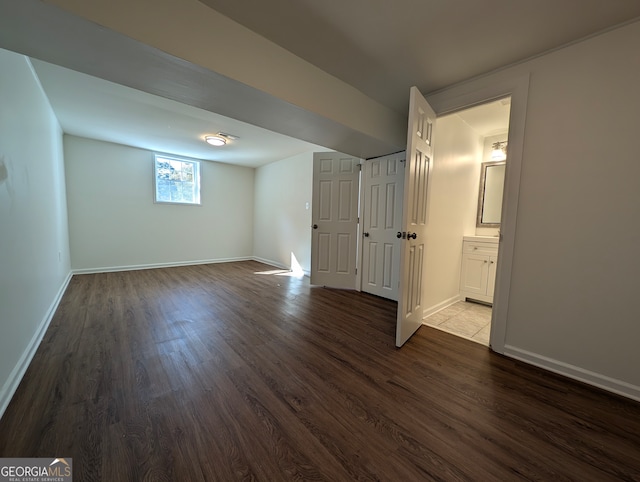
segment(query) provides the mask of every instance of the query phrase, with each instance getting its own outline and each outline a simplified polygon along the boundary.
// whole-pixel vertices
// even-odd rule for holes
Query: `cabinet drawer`
[[[491,255],[496,256],[498,252],[498,245],[491,243],[469,242],[465,241],[463,244],[463,254],[476,254]]]

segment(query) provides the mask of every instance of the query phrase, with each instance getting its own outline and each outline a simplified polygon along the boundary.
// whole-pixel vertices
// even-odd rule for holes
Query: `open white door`
[[[360,159],[338,153],[314,153],[313,169],[312,224],[311,284],[344,289],[356,289],[358,210],[360,167]]]
[[[410,102],[408,128],[402,226],[403,236],[401,252],[400,275],[396,336],[396,346],[401,347],[422,324],[423,313],[422,298],[423,300],[425,246],[427,222],[427,202],[429,173],[431,168],[433,127],[435,120],[435,113],[416,87],[412,87],[410,93]]]
[[[398,297],[400,257],[403,240],[396,235],[402,231],[402,208],[405,171],[405,152],[365,160],[362,172],[363,205],[362,216],[362,291],[397,301]]]

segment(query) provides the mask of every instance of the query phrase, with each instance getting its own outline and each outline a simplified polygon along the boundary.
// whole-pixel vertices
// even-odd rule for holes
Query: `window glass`
[[[156,155],[154,163],[155,199],[156,203],[200,204],[200,181],[199,162],[185,159],[171,158]]]

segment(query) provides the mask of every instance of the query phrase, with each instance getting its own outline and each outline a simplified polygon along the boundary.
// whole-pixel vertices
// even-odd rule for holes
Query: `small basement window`
[[[154,166],[155,202],[160,203],[189,204],[200,205],[200,162],[196,161],[155,155]]]

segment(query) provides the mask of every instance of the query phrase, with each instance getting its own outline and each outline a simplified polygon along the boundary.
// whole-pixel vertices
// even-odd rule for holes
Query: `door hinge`
[[[355,275],[356,273],[356,276],[358,271],[356,267],[355,269]]]

